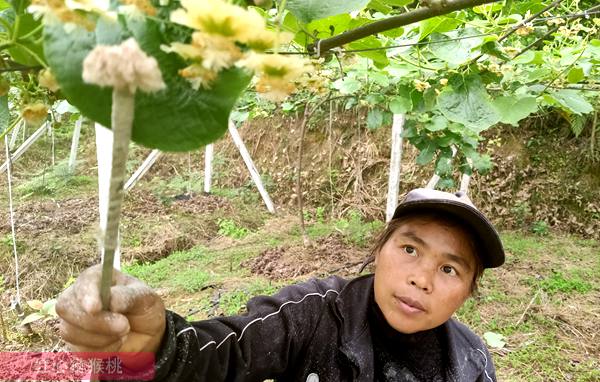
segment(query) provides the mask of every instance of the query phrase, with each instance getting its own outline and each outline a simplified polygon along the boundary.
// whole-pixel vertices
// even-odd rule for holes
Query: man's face
[[[390,326],[402,333],[413,333],[434,328],[446,322],[469,296],[475,272],[475,254],[469,241],[469,236],[462,228],[438,222],[432,219],[416,217],[409,219],[395,230],[376,256],[375,263],[376,267],[374,283],[375,299]]]

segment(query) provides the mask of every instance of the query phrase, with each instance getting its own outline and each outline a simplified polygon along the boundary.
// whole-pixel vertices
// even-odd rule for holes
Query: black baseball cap
[[[493,268],[501,266],[505,260],[505,255],[502,243],[498,233],[489,220],[476,208],[468,197],[464,192],[451,193],[432,189],[419,188],[410,191],[402,202],[396,209],[392,219],[396,219],[406,215],[417,213],[423,211],[434,212],[438,212],[451,215],[466,225],[474,233],[475,237],[478,254],[483,264],[484,268]]]

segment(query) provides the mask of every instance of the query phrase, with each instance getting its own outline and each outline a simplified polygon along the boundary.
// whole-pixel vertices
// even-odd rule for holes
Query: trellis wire
[[[5,135],[5,149],[7,161],[7,177],[8,185],[9,207],[9,212],[12,238],[14,259],[15,259],[15,272],[16,294],[16,303],[19,304],[21,299],[20,296],[19,273],[19,265],[17,248],[16,243],[16,238],[14,218],[12,191],[11,155],[10,154],[8,137],[9,136]]]
[[[415,46],[425,46],[469,39],[494,35],[508,32],[514,28],[510,27],[499,32],[490,32],[458,37],[435,41],[431,41],[417,42],[370,48],[356,49],[331,49],[341,53],[355,53],[384,50]],[[581,13],[566,14],[543,18],[537,18],[531,21],[533,23],[543,22],[548,20],[557,19],[587,18],[592,15],[600,14],[600,10],[595,10],[600,6],[595,6]],[[278,52],[278,54],[287,55],[310,55],[311,53],[307,51],[302,51],[300,52]]]

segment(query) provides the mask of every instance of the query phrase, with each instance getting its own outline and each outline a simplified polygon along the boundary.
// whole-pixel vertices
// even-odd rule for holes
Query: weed
[[[221,235],[229,237],[236,239],[241,239],[247,236],[251,232],[247,228],[239,227],[233,220],[229,219],[218,219],[218,224],[219,228],[218,233]]]
[[[323,207],[317,207],[315,214],[315,218],[317,222],[323,223],[325,220],[325,208]]]
[[[182,195],[193,193],[202,193],[203,181],[200,174],[193,173],[188,176],[177,175],[166,180],[161,179],[157,180],[156,178],[152,180],[153,185],[152,190],[153,193],[163,204],[168,205],[172,203],[176,198]]]
[[[383,227],[384,223],[379,221],[366,222],[362,220],[362,216],[356,211],[351,211],[346,218],[342,218],[331,222],[320,221],[318,217],[316,222],[307,228],[307,234],[312,239],[329,236],[336,231],[342,234],[346,242],[361,247],[365,247],[369,245],[372,237]]]
[[[200,271],[196,268],[192,268],[185,271],[175,274],[169,283],[173,286],[190,293],[196,292],[204,288],[208,283],[210,279],[210,275],[206,272]]]
[[[224,294],[220,299],[219,306],[225,315],[233,315],[242,313],[248,301],[253,297],[260,295],[272,295],[282,286],[279,284],[273,284],[269,281],[261,280],[259,279],[252,282],[246,286]]]
[[[586,293],[592,289],[592,285],[578,275],[575,274],[568,278],[560,272],[554,272],[551,276],[540,281],[539,286],[545,291],[550,294],[554,294],[558,292],[567,293],[573,292]]]
[[[204,252],[198,248],[188,251],[176,252],[169,256],[153,263],[136,263],[122,267],[125,272],[147,283],[153,287],[157,287],[164,281],[175,276],[174,270],[183,267],[189,267],[188,263],[194,261],[198,261],[202,259]]]
[[[539,257],[539,253],[544,251],[544,243],[539,238],[529,237],[514,233],[511,233],[502,235],[502,240],[507,251],[518,257],[535,259]]]
[[[531,217],[532,213],[531,207],[527,201],[523,201],[525,202],[520,202],[515,205],[511,210],[512,213],[516,220],[519,225],[522,225]]]
[[[367,247],[372,236],[384,226],[382,221],[363,222],[361,214],[355,211],[350,211],[347,218],[341,219],[335,223],[335,227],[339,230],[343,232],[347,242],[354,244],[361,247]]]
[[[544,221],[535,221],[533,224],[531,229],[533,233],[542,236],[547,236],[549,233],[549,225]]]
[[[68,194],[74,192],[79,188],[93,185],[94,181],[91,177],[84,175],[75,175],[69,172],[68,166],[68,162],[61,162],[55,166],[48,172],[43,172],[16,187],[16,191],[24,198],[35,196],[56,196],[60,194]]]

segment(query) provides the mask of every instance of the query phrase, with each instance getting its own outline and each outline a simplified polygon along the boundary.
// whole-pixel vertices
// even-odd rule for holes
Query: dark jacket
[[[277,295],[255,297],[248,302],[248,314],[243,316],[225,317],[190,323],[172,312],[167,313],[167,328],[161,349],[157,355],[156,381],[262,381],[270,378],[283,381],[335,381],[372,381],[374,374],[374,360],[371,336],[367,317],[374,277],[370,275],[348,281],[335,276],[320,280],[313,280],[284,288]],[[451,319],[443,325],[447,333],[450,360],[449,381],[463,382],[491,382],[496,380],[492,359],[482,340],[461,323]]]

